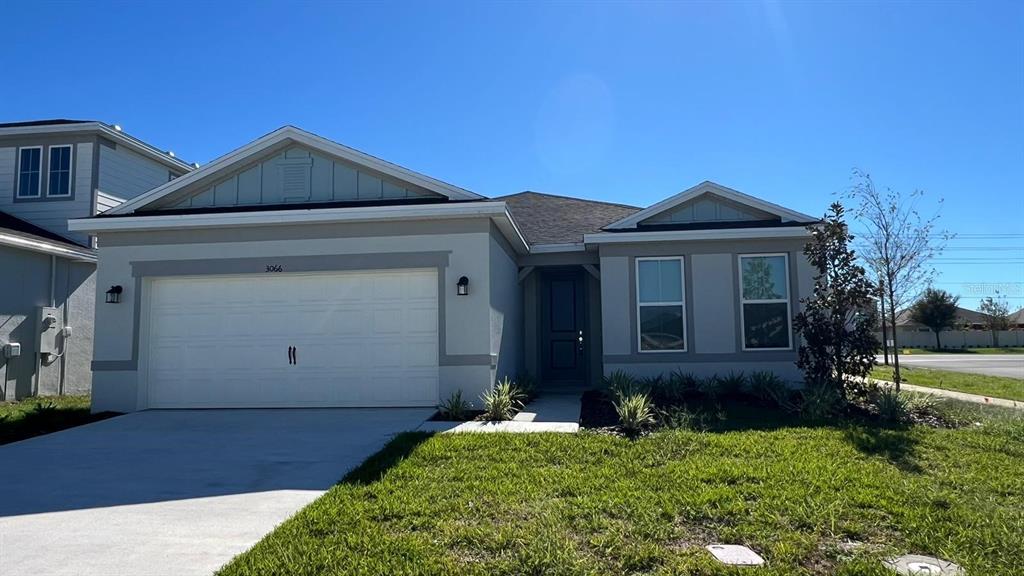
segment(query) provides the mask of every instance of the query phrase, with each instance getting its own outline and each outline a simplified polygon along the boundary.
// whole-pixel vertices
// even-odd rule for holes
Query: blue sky
[[[496,196],[528,189],[646,206],[706,179],[815,215],[824,212],[834,193],[847,186],[854,166],[872,173],[877,184],[901,190],[924,189],[928,200],[944,199],[942,226],[960,235],[938,261],[940,287],[959,293],[969,307],[998,284],[1016,310],[1024,299],[1024,3],[975,2],[829,3],[733,2],[707,3],[262,3],[19,3],[6,6],[8,65],[0,95],[0,121],[56,117],[97,119],[122,125],[126,131],[191,161],[208,161],[282,125],[292,124],[485,195]]]

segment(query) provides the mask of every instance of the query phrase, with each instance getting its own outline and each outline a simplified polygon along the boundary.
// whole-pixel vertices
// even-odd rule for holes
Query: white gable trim
[[[688,201],[708,193],[713,194],[756,209],[765,212],[779,216],[783,222],[797,221],[802,222],[812,222],[818,219],[751,196],[709,181],[706,181],[605,227],[607,229],[629,229],[636,228],[638,223],[679,206]]]
[[[717,229],[699,230],[670,230],[626,232],[606,232],[584,235],[584,242],[589,245],[595,244],[638,243],[668,241],[714,240],[779,239],[802,238],[810,236],[810,232],[805,227],[799,226],[786,227]]]
[[[467,200],[482,199],[480,195],[388,162],[292,126],[285,126],[274,131],[189,173],[137,197],[109,211],[110,214],[127,214],[167,196],[217,172],[238,166],[283,142],[290,141],[323,153],[329,156],[333,156],[415,185],[455,200]]]

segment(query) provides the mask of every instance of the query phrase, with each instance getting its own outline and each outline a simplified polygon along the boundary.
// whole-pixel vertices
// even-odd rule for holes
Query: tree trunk
[[[893,342],[892,351],[894,370],[894,379],[896,391],[899,392],[900,390],[901,377],[899,359],[899,348],[896,324],[896,315],[894,303],[894,297],[890,291],[889,298],[889,305],[890,325],[892,329]]]
[[[941,351],[940,332],[939,330],[934,330],[934,332],[936,340],[936,350],[937,352]]]
[[[890,364],[889,355],[887,329],[887,323],[885,311],[885,303],[884,305],[885,296],[883,292],[879,300],[881,309],[881,319],[882,343],[884,359],[884,363],[887,367]]]

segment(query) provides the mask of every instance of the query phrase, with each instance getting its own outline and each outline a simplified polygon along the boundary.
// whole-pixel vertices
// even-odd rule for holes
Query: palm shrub
[[[621,370],[616,370],[603,378],[604,385],[613,398],[617,398],[641,393],[646,394],[649,390],[641,384],[635,377]]]
[[[449,398],[442,402],[438,409],[446,420],[458,421],[462,421],[466,420],[470,408],[469,404],[462,396],[462,390],[458,389],[449,396]]]
[[[718,382],[717,391],[720,396],[738,396],[746,390],[747,386],[747,378],[743,372],[736,373],[731,371],[725,377],[717,377]]]
[[[618,417],[621,431],[627,436],[634,437],[638,435],[645,429],[655,422],[655,416],[653,406],[647,394],[639,393],[618,396],[613,402]]]
[[[484,415],[486,419],[495,421],[510,420],[523,406],[524,395],[514,383],[506,376],[490,390],[484,393],[481,397],[484,407]]]
[[[812,385],[802,390],[799,408],[801,417],[811,421],[821,421],[834,416],[845,403],[839,393],[834,387],[825,385]]]
[[[879,390],[873,400],[874,405],[880,418],[886,422],[895,423],[906,420],[910,413],[910,403],[907,395],[894,388],[886,387]]]
[[[682,406],[689,396],[693,395],[698,391],[700,380],[690,374],[677,369],[666,378],[659,378],[657,386],[650,388],[650,395],[652,400],[656,405],[666,407]]]
[[[537,397],[537,388],[536,379],[532,376],[528,374],[520,374],[516,376],[515,384],[522,393],[524,397],[524,402],[529,402]]]

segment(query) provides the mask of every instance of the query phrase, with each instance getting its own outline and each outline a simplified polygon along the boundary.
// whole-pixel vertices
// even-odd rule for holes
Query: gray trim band
[[[274,256],[247,258],[206,259],[149,261],[131,261],[132,277],[143,277],[206,275],[257,274],[268,274],[267,266],[281,266],[281,272],[287,273],[418,268],[447,267],[451,251],[436,251],[432,252],[338,254],[307,256]]]
[[[109,371],[136,371],[138,367],[137,360],[116,360],[112,361],[91,361],[91,370],[94,372]]]
[[[498,358],[496,354],[462,354],[452,355],[442,354],[439,358],[439,366],[483,366],[496,367]]]
[[[602,360],[606,363],[632,363],[637,364],[660,363],[685,365],[691,363],[720,362],[732,362],[740,365],[748,363],[767,362],[795,362],[798,355],[796,351],[752,351],[732,353],[702,353],[698,354],[684,353],[645,353],[604,355]]]

